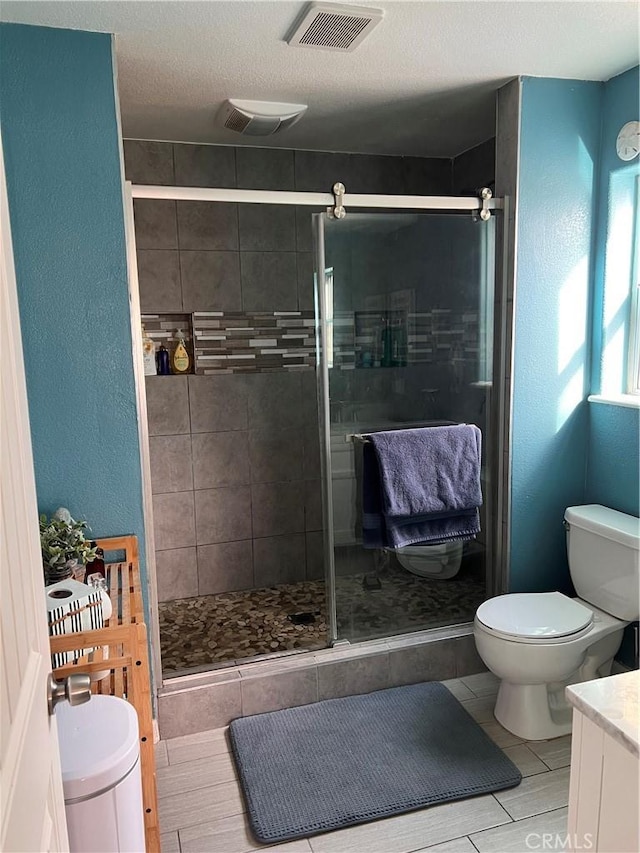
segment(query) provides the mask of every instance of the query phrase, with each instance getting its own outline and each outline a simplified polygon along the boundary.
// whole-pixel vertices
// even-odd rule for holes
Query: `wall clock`
[[[617,137],[616,144],[617,153],[619,158],[624,161],[629,161],[637,157],[640,152],[640,121],[630,121],[622,127]]]

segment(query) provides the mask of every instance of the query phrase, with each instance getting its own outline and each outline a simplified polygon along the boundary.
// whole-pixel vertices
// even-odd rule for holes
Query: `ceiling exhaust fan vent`
[[[327,3],[310,3],[303,13],[302,17],[287,41],[290,46],[308,47],[345,52],[353,51],[369,34],[376,25],[381,21],[384,14],[382,10],[356,6]]]
[[[228,99],[222,105],[216,117],[216,122],[227,129],[238,133],[250,136],[267,136],[281,131],[293,125],[306,111],[308,105],[248,100]]]
[[[231,111],[224,122],[224,126],[228,129],[240,133],[245,129],[251,120],[249,116],[234,108]]]

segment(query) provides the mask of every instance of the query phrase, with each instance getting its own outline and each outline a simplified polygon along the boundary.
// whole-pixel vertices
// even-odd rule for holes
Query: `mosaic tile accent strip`
[[[462,312],[435,308],[427,312],[377,311],[336,312],[333,323],[333,367],[340,369],[352,369],[356,367],[404,366],[408,365],[463,362],[473,364],[477,363],[479,352],[478,312]],[[385,366],[382,340],[383,332],[387,326],[393,335],[399,335],[399,344],[391,364]]]
[[[149,314],[141,316],[148,334],[157,344],[164,343],[171,352],[177,342],[176,329],[182,329],[188,347],[194,356],[194,373],[201,374],[302,370],[315,368],[316,362],[315,319],[313,310],[286,312],[196,312],[192,314]],[[330,327],[332,367],[347,370],[356,368],[445,363],[477,363],[480,349],[478,315],[475,311],[461,312],[435,308],[426,312],[380,311],[336,312]],[[401,338],[401,359],[389,365],[383,364],[382,332],[386,325]]]
[[[352,369],[357,365],[356,348],[356,319],[358,315],[351,312],[336,312],[332,324],[332,341],[333,351],[330,355],[330,362],[334,368],[343,369]]]
[[[316,363],[315,320],[314,311],[293,311],[289,312],[255,313],[195,312],[193,316],[196,373],[203,374],[239,372],[263,372],[277,370],[312,369]]]

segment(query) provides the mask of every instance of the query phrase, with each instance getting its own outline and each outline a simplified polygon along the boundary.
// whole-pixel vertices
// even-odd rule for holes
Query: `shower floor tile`
[[[258,589],[189,598],[160,603],[159,612],[163,673],[164,677],[233,664],[259,655],[316,650],[327,646],[324,581],[315,580]],[[339,635],[354,642],[469,621],[485,597],[484,583],[475,573],[464,566],[455,578],[447,581],[425,579],[414,576],[393,562],[379,573],[360,573],[336,577],[336,589]],[[288,615],[312,612],[315,621],[310,624],[293,624]],[[368,587],[365,578],[379,581],[379,588]]]
[[[478,607],[486,597],[484,580],[472,560],[462,566],[458,574],[450,580],[436,580],[415,576],[400,566],[393,556],[388,566],[379,572],[341,576],[336,578],[336,595],[339,635],[353,642],[361,641],[471,621]],[[366,588],[365,578],[380,580],[380,589]]]
[[[320,649],[326,646],[327,626],[324,614],[325,602],[324,581],[310,581],[294,584],[285,584],[273,587],[180,599],[159,604],[159,616],[163,672],[165,676],[181,671],[233,663],[237,660],[279,652]],[[288,619],[289,614],[312,612],[316,621],[308,625],[296,625]]]

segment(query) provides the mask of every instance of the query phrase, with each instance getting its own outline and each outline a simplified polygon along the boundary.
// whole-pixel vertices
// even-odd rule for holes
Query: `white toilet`
[[[571,732],[571,712],[563,694],[566,685],[608,675],[615,655],[620,645],[624,627],[639,618],[640,542],[640,519],[599,505],[569,507],[565,513],[569,570],[578,596],[572,599],[558,592],[502,595],[484,602],[477,610],[474,622],[474,635],[478,652],[488,668],[501,680],[494,713],[497,720],[511,732],[527,740],[539,740],[557,737]]]
[[[464,543],[459,541],[453,541],[436,545],[414,545],[396,549],[394,552],[401,565],[414,575],[424,578],[443,579],[453,578],[459,571],[461,563]]]

